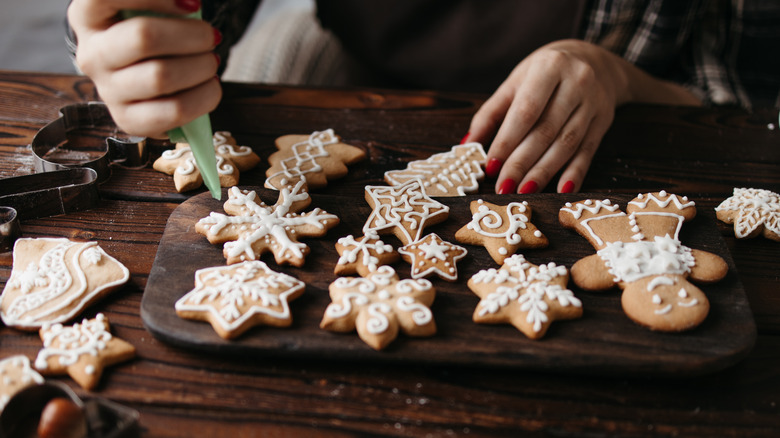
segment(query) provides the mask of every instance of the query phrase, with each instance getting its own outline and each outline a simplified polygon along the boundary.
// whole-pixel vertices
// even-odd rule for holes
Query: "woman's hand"
[[[616,107],[631,100],[664,103],[698,104],[698,100],[680,86],[655,79],[614,54],[592,44],[577,40],[563,40],[546,45],[524,59],[473,117],[467,140],[481,142],[493,140],[488,152],[486,172],[489,177],[497,177],[495,189],[497,193],[534,193],[544,188],[558,172],[562,171],[557,187],[558,192],[567,193],[579,190],[598,146],[613,120]]]
[[[76,59],[77,66],[93,80],[101,97],[107,105],[117,125],[129,134],[161,138],[166,136],[166,131],[186,123],[214,109],[221,98],[221,87],[216,76],[219,60],[212,51],[222,38],[219,32],[204,21],[180,18],[137,17],[121,21],[121,10],[141,10],[173,15],[185,15],[200,9],[200,0],[73,0],[68,9],[68,20],[78,40]]]

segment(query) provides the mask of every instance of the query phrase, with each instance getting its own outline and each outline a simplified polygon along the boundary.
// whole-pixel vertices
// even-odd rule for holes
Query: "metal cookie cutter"
[[[67,385],[54,381],[48,381],[42,384],[30,386],[18,392],[8,402],[0,415],[0,438],[37,436],[36,431],[40,422],[42,413],[47,404],[55,398],[64,398],[74,403],[84,415],[84,423],[77,433],[81,436],[88,438],[128,438],[140,436],[139,417],[139,412],[130,408],[102,398],[92,398],[85,400],[80,399]],[[69,431],[59,431],[64,435]]]

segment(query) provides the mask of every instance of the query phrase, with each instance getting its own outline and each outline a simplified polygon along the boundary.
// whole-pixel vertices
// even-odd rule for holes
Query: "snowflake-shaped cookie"
[[[422,239],[405,246],[398,249],[404,260],[411,264],[411,274],[412,278],[422,278],[432,275],[436,275],[448,281],[456,281],[458,276],[456,263],[461,259],[467,255],[467,250],[462,247],[443,240],[436,233],[430,233]]]
[[[748,188],[734,188],[733,195],[725,200],[715,208],[717,218],[726,223],[734,225],[735,237],[740,238],[751,238],[762,234],[768,239],[780,241],[780,195],[767,190]]]
[[[582,303],[566,287],[568,280],[567,268],[551,263],[537,266],[530,263],[519,253],[505,259],[504,265],[498,270],[492,268],[478,272],[468,282],[469,288],[482,299],[473,313],[473,321],[479,323],[510,323],[531,339],[538,339],[544,336],[551,323],[555,320],[575,319],[582,315]]]
[[[363,228],[364,234],[393,232],[404,245],[414,242],[420,238],[425,227],[444,221],[449,215],[449,207],[434,200],[427,195],[419,180],[414,180],[400,186],[365,186],[365,199],[373,209]]]
[[[318,208],[305,213],[297,213],[310,205],[311,200],[302,180],[293,187],[284,187],[280,190],[278,202],[272,207],[258,200],[256,192],[243,190],[233,186],[229,191],[229,198],[224,205],[225,214],[213,212],[207,217],[201,219],[196,226],[196,231],[206,236],[211,243],[224,243],[223,252],[228,264],[236,263],[247,260],[257,260],[264,253],[269,251],[273,253],[277,264],[289,264],[301,267],[309,250],[308,246],[296,240],[300,237],[320,237],[339,223],[339,218]]]
[[[80,385],[87,390],[93,389],[97,384],[105,367],[131,359],[135,354],[135,348],[125,341],[114,336],[110,333],[108,319],[102,314],[98,314],[95,318],[84,320],[71,326],[64,326],[60,324],[48,325],[40,330],[40,335],[44,345],[40,351],[34,363],[37,370],[46,375],[55,375],[68,374]]]
[[[423,184],[428,195],[445,197],[460,196],[478,191],[480,181],[485,177],[482,167],[486,159],[486,154],[481,144],[475,142],[455,146],[449,151],[435,154],[425,160],[411,161],[404,170],[394,170],[385,172],[384,178],[387,183],[393,185],[400,185],[412,180],[419,179]]]
[[[297,298],[304,292],[305,283],[288,275],[272,271],[262,261],[247,261],[238,264],[200,269],[195,274],[195,288],[178,300],[175,305],[176,312],[181,318],[208,321],[219,336],[225,339],[235,338],[254,326],[262,324],[279,327],[288,327],[292,322],[289,302]]]
[[[417,337],[432,336],[437,330],[430,307],[435,297],[435,289],[429,281],[424,279],[413,280],[409,279],[400,280],[392,266],[382,266],[365,278],[341,277],[331,284],[329,289],[332,302],[327,308],[320,325],[323,329],[336,332],[350,332],[356,329],[360,338],[375,350],[380,350],[384,348],[397,337],[399,329],[407,335]]]
[[[539,248],[548,246],[548,240],[530,221],[532,210],[526,202],[512,202],[506,205],[496,205],[480,199],[470,203],[470,208],[472,215],[472,220],[456,232],[455,237],[459,242],[474,245],[483,245],[496,263],[502,264],[504,260],[512,255],[520,248]]]
[[[228,131],[219,131],[214,133],[213,142],[216,155],[218,175],[221,187],[230,187],[238,184],[240,172],[244,172],[253,168],[261,161],[259,157],[249,146],[238,146],[236,141]],[[204,183],[189,144],[185,143],[177,143],[175,149],[165,151],[153,164],[153,169],[173,176],[175,187],[178,193],[196,189]]]
[[[346,236],[339,239],[336,245],[336,249],[340,256],[334,269],[334,273],[338,275],[346,275],[356,273],[364,277],[370,273],[375,271],[381,266],[393,263],[399,259],[399,254],[394,250],[393,246],[380,240],[378,235],[373,232],[368,235],[362,236],[356,239],[351,235]]]
[[[29,358],[23,355],[16,355],[0,360],[0,413],[13,395],[27,387],[36,384],[40,384],[44,382],[43,377],[31,368]]]
[[[282,186],[293,184],[301,179],[306,180],[310,189],[316,189],[326,186],[328,180],[344,177],[348,172],[347,165],[357,162],[365,158],[366,154],[362,149],[342,142],[332,129],[321,131],[315,131],[310,136],[300,135],[288,135],[278,138],[275,143],[279,150],[268,157],[270,166],[266,173],[265,187],[278,190]]]

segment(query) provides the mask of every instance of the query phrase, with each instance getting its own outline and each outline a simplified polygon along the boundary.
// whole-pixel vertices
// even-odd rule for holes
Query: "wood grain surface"
[[[106,313],[115,334],[137,346],[138,358],[107,370],[95,392],[85,393],[66,378],[58,378],[84,397],[103,397],[139,410],[144,437],[231,436],[314,436],[337,437],[396,436],[447,437],[546,436],[641,437],[776,437],[780,424],[780,244],[763,239],[737,241],[729,227],[714,221],[714,207],[736,187],[753,186],[780,192],[780,130],[768,127],[777,124],[777,111],[631,105],[619,108],[581,190],[609,197],[663,189],[696,199],[701,219],[710,219],[721,235],[735,265],[729,276],[736,275],[747,297],[757,329],[756,344],[742,360],[724,369],[702,375],[661,376],[612,373],[574,373],[534,368],[327,360],[255,355],[219,355],[177,347],[158,340],[144,327],[140,306],[168,220],[184,201],[202,192],[175,194],[171,178],[147,168],[136,170],[113,167],[111,179],[99,189],[102,197],[98,206],[87,211],[21,222],[24,236],[58,236],[94,240],[132,271],[129,285],[89,309],[83,316]],[[381,183],[381,173],[457,144],[485,96],[429,92],[354,89],[340,90],[224,84],[225,98],[212,117],[215,129],[231,130],[240,143],[252,146],[264,158],[272,150],[274,137],[329,128],[368,153],[368,160],[352,167],[349,176],[317,195],[354,197],[354,203],[363,206],[363,185]],[[66,104],[99,99],[92,83],[82,77],[0,71],[0,178],[33,173],[29,146],[32,136]],[[38,336],[0,326],[0,358],[20,353],[34,359],[41,346]],[[539,345],[555,344],[582,321],[559,322]],[[265,166],[242,175],[241,185],[262,186]],[[4,286],[10,274],[11,253],[0,254],[0,285]],[[593,253],[579,236],[572,237],[583,252]],[[485,182],[480,193],[491,194],[493,181]],[[527,255],[535,263],[543,260],[536,253]],[[615,291],[599,299],[614,299]]]

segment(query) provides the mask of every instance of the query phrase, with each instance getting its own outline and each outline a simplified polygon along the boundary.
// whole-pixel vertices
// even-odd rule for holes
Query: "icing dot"
[[[538,238],[542,237],[542,234],[540,230],[537,230],[534,232],[534,236]]]
[[[502,255],[506,255],[508,251],[507,250],[505,247],[502,247],[498,249],[498,253]]]

